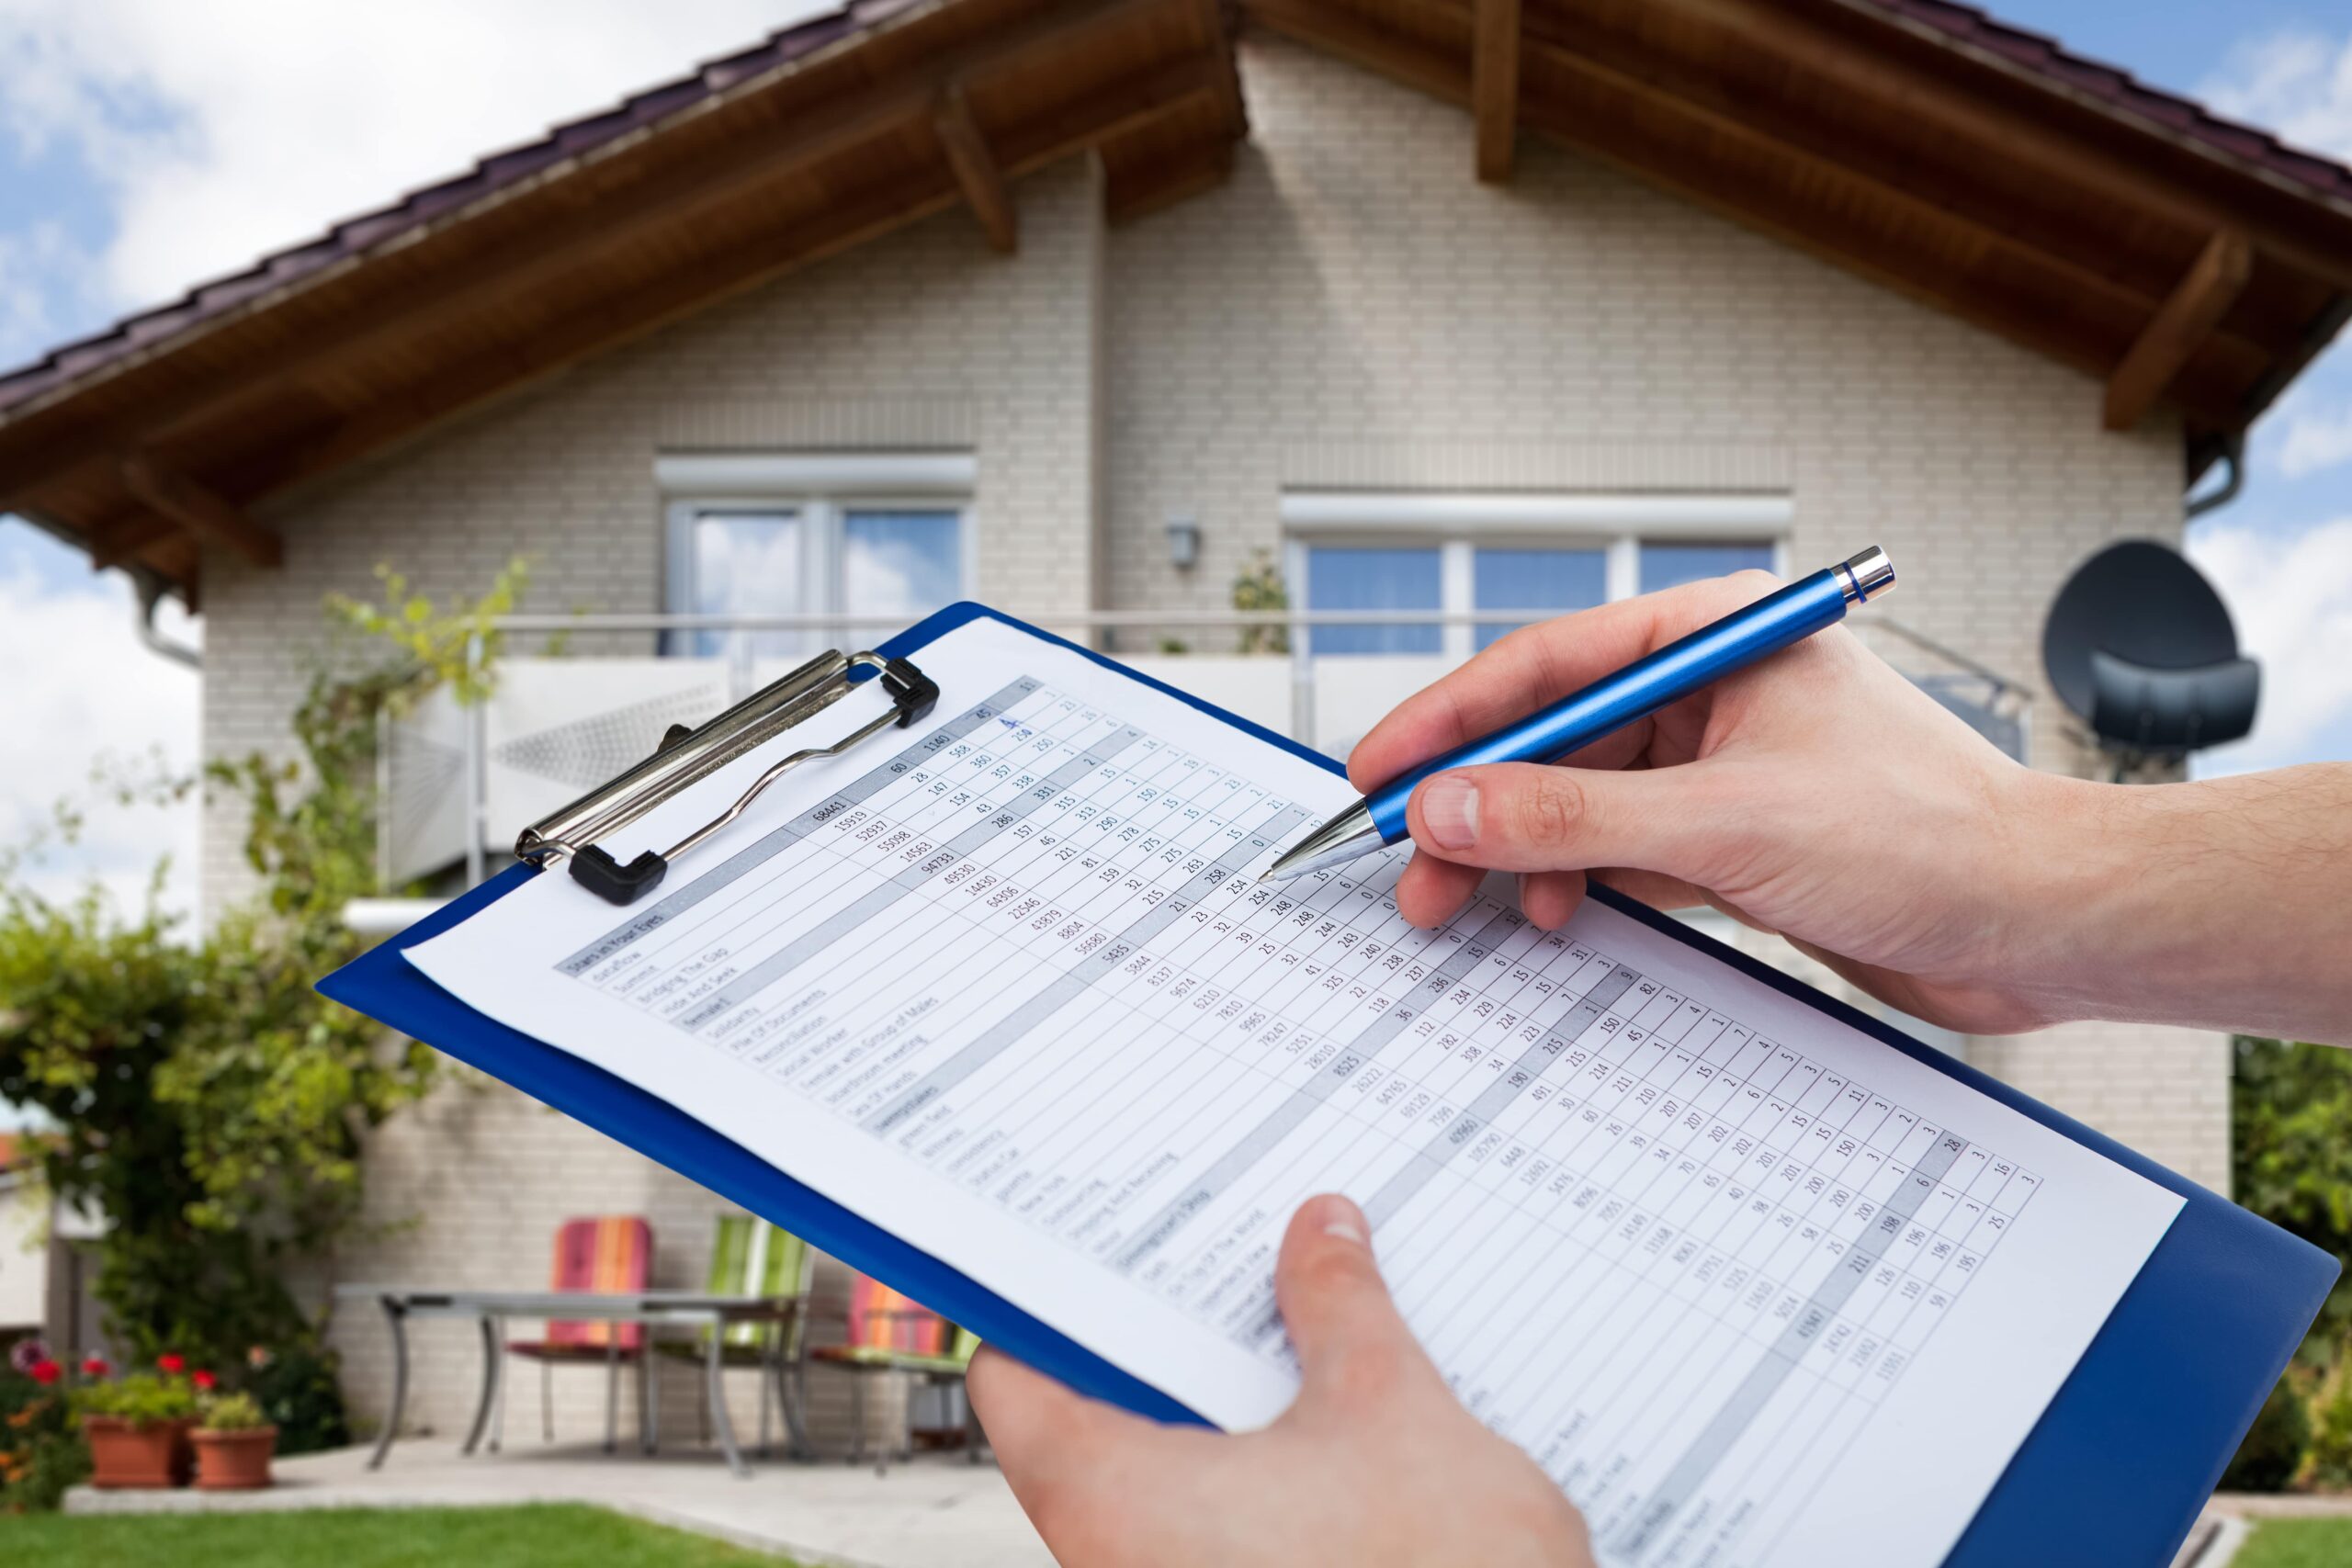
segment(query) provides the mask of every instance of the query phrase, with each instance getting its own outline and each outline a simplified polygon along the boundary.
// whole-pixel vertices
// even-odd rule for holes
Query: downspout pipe
[[[2186,503],[2185,521],[2193,521],[2234,501],[2243,490],[2245,471],[2245,435],[2243,432],[2232,432],[2223,437],[2220,456],[2227,466],[2226,477],[2219,486],[2205,494],[2189,498]]]
[[[158,631],[153,622],[160,603],[169,587],[161,576],[145,568],[132,568],[130,572],[140,605],[135,625],[141,640],[146,648],[157,655],[200,672],[204,666],[200,651],[167,637]]]

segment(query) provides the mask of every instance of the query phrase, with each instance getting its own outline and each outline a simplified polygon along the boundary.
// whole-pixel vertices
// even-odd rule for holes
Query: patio
[[[494,1506],[548,1502],[585,1503],[813,1563],[856,1568],[1050,1568],[1053,1560],[1022,1514],[995,1466],[969,1464],[961,1453],[922,1456],[878,1475],[871,1466],[770,1461],[738,1479],[714,1451],[689,1449],[651,1457],[605,1455],[598,1444],[525,1445],[493,1455],[463,1456],[455,1438],[418,1438],[401,1442],[383,1470],[369,1472],[366,1445],[277,1461],[276,1487],[254,1493],[73,1491],[65,1504],[68,1514],[221,1512],[363,1507]]]

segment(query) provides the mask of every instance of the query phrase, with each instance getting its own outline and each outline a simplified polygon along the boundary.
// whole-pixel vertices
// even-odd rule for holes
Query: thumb
[[[1439,1378],[1397,1311],[1374,1258],[1368,1224],[1358,1206],[1335,1193],[1311,1199],[1296,1212],[1285,1235],[1275,1273],[1278,1305],[1301,1365],[1303,1386],[1297,1408],[1306,1414],[1333,1404],[1360,1408],[1364,1400],[1385,1398],[1411,1382]]]
[[[1619,867],[1663,874],[1705,886],[1716,884],[1736,814],[1727,811],[1713,769],[1703,761],[1655,770],[1617,771],[1515,763],[1464,768],[1436,774],[1414,790],[1407,820],[1416,844],[1442,859],[1489,869],[1520,872]]]

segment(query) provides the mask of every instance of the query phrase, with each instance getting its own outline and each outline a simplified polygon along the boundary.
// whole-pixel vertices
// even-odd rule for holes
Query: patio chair
[[[554,1365],[603,1365],[607,1372],[606,1428],[604,1448],[608,1454],[616,1450],[620,1369],[628,1363],[639,1371],[640,1446],[650,1452],[656,1418],[651,1382],[645,1360],[646,1325],[633,1322],[548,1320],[542,1339],[505,1341],[506,1354],[537,1361],[542,1369],[542,1441],[552,1442],[551,1375]],[[647,1287],[651,1270],[652,1237],[649,1223],[639,1216],[615,1215],[568,1220],[558,1231],[550,1276],[551,1290],[615,1292],[642,1291]],[[492,1434],[492,1450],[496,1451],[503,1430],[503,1398],[499,1431]]]
[[[979,1342],[978,1337],[876,1280],[861,1274],[853,1281],[848,1314],[848,1337],[843,1344],[812,1348],[805,1352],[805,1360],[838,1367],[851,1374],[853,1439],[850,1463],[864,1462],[866,1444],[866,1384],[876,1373],[902,1372],[925,1384],[949,1384],[961,1382]],[[974,1462],[979,1458],[978,1432],[967,1403],[966,1426]],[[911,1458],[911,1433],[899,1457]],[[887,1468],[888,1455],[877,1460],[877,1471]]]
[[[790,1314],[780,1321],[735,1323],[726,1325],[719,1350],[727,1367],[756,1367],[761,1371],[758,1453],[767,1455],[771,1391],[783,1414],[790,1456],[804,1459],[808,1454],[802,1391],[791,1385],[799,1382],[799,1355],[815,1256],[806,1243],[781,1228],[741,1213],[718,1216],[712,1259],[704,1288],[712,1295],[756,1295],[791,1303]],[[656,1341],[664,1355],[707,1366],[711,1329],[707,1327],[691,1339]],[[711,1415],[707,1382],[698,1381],[701,1400],[701,1440],[709,1442]]]

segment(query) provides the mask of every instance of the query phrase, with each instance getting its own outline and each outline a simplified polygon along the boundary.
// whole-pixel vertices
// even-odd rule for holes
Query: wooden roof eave
[[[2164,209],[2189,250],[2179,273],[2157,287],[2116,277],[2087,246],[2052,246],[2049,235],[2026,232],[2006,215],[1923,193],[1864,148],[1809,143],[1771,104],[1716,102],[1655,61],[1644,68],[1561,30],[1566,12],[1528,4],[1518,50],[1523,76],[1517,85],[1519,124],[1739,222],[2108,381],[2132,365],[2127,383],[2110,386],[2110,414],[2164,400],[2182,411],[2189,435],[2244,427],[2283,383],[2277,367],[2306,360],[2333,308],[2282,324],[2241,325],[2224,299],[2184,345],[2167,306],[2194,281],[2194,261],[2225,234],[2251,243],[2270,265],[2310,264],[2307,287],[2336,291],[2352,276],[2352,246],[2341,252],[2199,197]],[[1249,0],[1249,14],[1272,30],[1479,113],[1478,39],[1491,0],[1374,0],[1410,26],[1384,27],[1343,0]],[[2030,297],[2005,297],[1967,266],[1939,263],[1925,246],[1905,254],[1893,241],[1854,233],[1838,202],[1779,211],[1758,197],[1757,188],[1633,130],[1642,113],[1674,117],[1699,136],[1767,155],[1824,187],[1859,194],[1902,219],[1902,228],[1938,233],[1950,255],[1997,256],[2043,295],[2063,292],[2068,310],[2030,309]],[[1649,0],[1642,17],[1698,16],[1712,23],[1781,22],[1789,12],[1748,0]],[[2104,153],[2071,161],[2071,178],[2115,175],[2119,166]],[[1900,72],[1892,77],[1908,108],[1933,86]],[[2022,132],[2018,121],[1979,121],[2011,140]],[[2171,371],[2147,393],[2147,367],[2167,361]],[[1486,135],[1480,136],[1479,174],[1491,174]],[[1747,48],[1762,47],[1768,35],[1735,35]],[[2144,182],[2117,176],[2126,189],[2139,191]]]
[[[141,403],[76,423],[59,422],[60,400],[43,398],[0,419],[0,496],[84,539],[98,564],[146,564],[193,590],[194,539],[230,544],[254,559],[274,549],[275,538],[243,516],[251,502],[377,451],[553,370],[783,273],[960,203],[995,208],[980,216],[1001,247],[1012,238],[1008,181],[1070,154],[1171,122],[1197,125],[1222,149],[1244,130],[1228,29],[1215,0],[1046,0],[1023,25],[1000,28],[905,78],[876,83],[856,105],[829,101],[683,184],[658,171],[619,220],[609,202],[590,203],[574,223],[536,227],[528,243],[510,241],[466,281],[428,275],[397,282],[382,309],[284,339],[277,349]],[[282,398],[286,386],[415,339],[422,327],[461,327],[469,313],[579,265],[585,251],[628,244],[629,236],[759,197],[778,178],[874,137],[902,149],[919,137],[937,150],[937,163],[826,209],[820,221],[760,231],[623,295],[590,301],[519,343],[495,343],[306,436],[272,443],[266,455],[224,465],[203,457],[216,432]],[[1143,65],[1088,85],[1084,72],[1047,72],[1080,89],[1024,118],[983,125],[973,105],[994,73],[1019,69],[1124,28],[1132,39],[1190,30],[1190,42]],[[1110,204],[1117,210],[1196,184],[1206,159],[1191,154],[1125,172]],[[158,450],[198,463],[200,475],[156,460]]]

